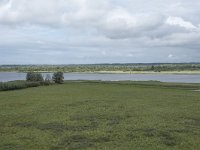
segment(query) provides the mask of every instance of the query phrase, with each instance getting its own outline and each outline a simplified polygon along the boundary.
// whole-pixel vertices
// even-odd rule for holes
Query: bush
[[[10,81],[12,82],[8,82],[2,83],[1,81],[0,86],[0,91],[5,91],[18,89],[22,89],[30,87],[36,87],[41,85],[40,82],[33,82],[19,81]]]
[[[0,91],[5,91],[14,90],[27,88],[31,87],[46,86],[52,84],[49,82],[44,81],[40,82],[36,82],[24,81],[12,81],[8,82],[0,82]]]
[[[55,83],[59,83],[60,84],[64,82],[64,79],[63,72],[57,72],[55,73],[54,73],[52,78]]]
[[[49,85],[53,84],[49,81],[45,81],[47,80],[40,82],[40,85],[44,86],[42,85],[47,86],[45,85]]]
[[[26,80],[29,81],[39,81],[40,82],[44,81],[43,77],[41,73],[38,73],[28,72],[26,76]]]

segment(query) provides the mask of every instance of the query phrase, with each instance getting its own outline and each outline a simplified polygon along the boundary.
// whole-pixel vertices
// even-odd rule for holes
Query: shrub
[[[5,91],[18,89],[22,89],[30,87],[36,87],[41,85],[40,82],[33,82],[19,81],[10,81],[12,82],[8,82],[2,83],[1,81],[0,86],[0,91]]]
[[[57,72],[55,73],[54,73],[52,78],[55,83],[59,83],[60,84],[64,82],[64,79],[63,72]]]
[[[5,91],[14,90],[27,88],[31,87],[46,86],[52,84],[49,82],[43,81],[39,82],[25,81],[19,81],[21,80],[17,81],[3,82],[0,82],[0,91]]]
[[[49,81],[45,81],[47,80],[40,82],[40,85],[44,85],[44,86],[53,84]]]

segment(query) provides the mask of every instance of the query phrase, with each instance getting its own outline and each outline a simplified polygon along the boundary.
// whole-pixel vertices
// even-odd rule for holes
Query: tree
[[[55,73],[54,73],[52,78],[55,83],[59,83],[60,84],[64,82],[64,79],[63,72],[57,72]]]
[[[26,76],[26,80],[29,81],[41,82],[44,81],[42,74],[38,73],[28,72]]]

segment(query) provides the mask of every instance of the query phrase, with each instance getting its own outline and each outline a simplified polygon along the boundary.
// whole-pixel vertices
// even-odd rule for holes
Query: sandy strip
[[[200,90],[194,90],[192,91],[200,92]]]

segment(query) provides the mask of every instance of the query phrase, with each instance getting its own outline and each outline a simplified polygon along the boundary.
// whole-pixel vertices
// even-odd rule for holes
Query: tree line
[[[170,64],[157,64],[153,63],[155,64],[99,64],[71,65],[16,65],[10,66],[8,65],[0,66],[0,71],[10,71],[29,72],[40,72],[38,71],[47,72],[82,72],[109,71],[125,71],[123,72],[130,71],[152,71],[156,72],[165,71],[200,71],[200,63],[196,63]]]
[[[41,73],[29,72],[28,72],[26,76],[26,81],[41,82],[52,82],[52,81],[56,83],[59,83],[60,84],[64,82],[64,79],[63,72],[55,72],[52,77],[51,79],[51,77],[48,73],[44,79]]]

